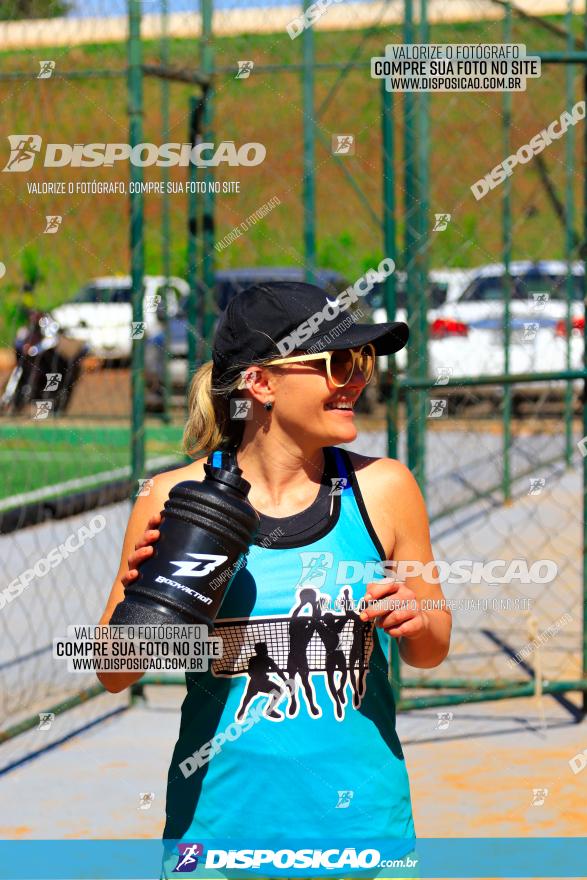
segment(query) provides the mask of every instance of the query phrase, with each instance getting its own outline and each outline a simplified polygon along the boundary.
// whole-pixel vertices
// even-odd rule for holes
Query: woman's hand
[[[376,625],[384,629],[390,636],[398,638],[416,639],[426,634],[429,628],[429,619],[426,613],[420,609],[420,604],[413,590],[404,583],[399,581],[389,581],[384,583],[374,582],[368,584],[365,601],[370,603],[360,614],[361,619],[365,621],[374,621]]]
[[[135,545],[135,550],[128,558],[128,563],[129,569],[121,579],[122,583],[125,587],[131,582],[135,580],[138,576],[137,566],[139,565],[152,555],[154,551],[151,545],[161,536],[158,527],[161,522],[161,514],[157,513],[152,515],[148,521],[148,527],[141,538]]]

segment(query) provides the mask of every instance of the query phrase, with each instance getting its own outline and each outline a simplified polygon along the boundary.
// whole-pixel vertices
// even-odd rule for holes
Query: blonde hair
[[[214,386],[212,380],[213,361],[207,361],[196,371],[191,381],[188,396],[188,415],[184,430],[182,444],[183,452],[195,458],[198,452],[208,454],[216,449],[227,449],[240,444],[244,429],[244,419],[230,419],[230,402],[233,394],[240,386],[242,377],[240,372],[233,378]]]

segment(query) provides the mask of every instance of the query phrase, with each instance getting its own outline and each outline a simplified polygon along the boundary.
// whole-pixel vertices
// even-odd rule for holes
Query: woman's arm
[[[155,478],[149,495],[138,496],[131,512],[125,534],[119,568],[104,611],[99,621],[99,625],[108,625],[116,607],[124,598],[124,587],[137,576],[136,566],[154,552],[150,542],[159,538],[159,533],[156,529],[157,519],[166,499],[162,497],[161,483]],[[105,688],[112,693],[120,692],[142,678],[142,672],[101,672],[96,675]]]
[[[448,655],[452,622],[451,612],[445,605],[441,586],[420,574],[408,574],[434,562],[430,539],[428,518],[423,497],[416,480],[408,468],[400,462],[390,459],[381,459],[376,464],[378,471],[377,477],[382,490],[379,503],[384,502],[389,511],[388,518],[380,519],[390,542],[383,545],[393,548],[390,558],[397,563],[398,576],[403,562],[406,576],[398,578],[395,583],[382,584],[372,583],[368,585],[366,599],[385,600],[366,609],[360,616],[365,620],[374,620],[390,635],[399,639],[400,656],[409,665],[419,668],[430,668],[439,665]],[[420,605],[423,599],[434,601],[425,603],[435,607],[421,610]],[[437,567],[431,564],[427,569],[434,578],[438,573]],[[403,607],[390,610],[391,602],[404,603]]]
[[[186,467],[160,474],[154,478],[149,494],[137,497],[128,522],[121,555],[120,565],[103,614],[99,621],[100,625],[108,625],[117,605],[124,599],[124,587],[138,576],[137,566],[152,555],[154,549],[151,545],[159,536],[160,512],[163,508],[172,487],[183,480],[201,480],[204,475],[203,466],[205,458]],[[127,673],[99,673],[98,678],[107,690],[113,693],[120,692],[142,678],[142,673],[129,672]]]

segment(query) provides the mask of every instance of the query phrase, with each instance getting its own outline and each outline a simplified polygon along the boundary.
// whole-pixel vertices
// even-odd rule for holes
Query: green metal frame
[[[403,263],[407,273],[407,310],[411,333],[407,375],[393,379],[386,404],[388,455],[397,457],[400,393],[406,397],[407,462],[426,495],[425,456],[428,392],[436,383],[428,377],[427,296],[429,236],[429,144],[430,140],[429,95],[407,93],[403,96],[405,229]],[[510,328],[512,236],[511,180],[507,179],[502,187],[502,256],[507,281],[503,326],[506,371],[500,376],[454,377],[442,387],[503,386],[503,470],[499,482],[460,505],[442,511],[435,519],[501,491],[504,503],[512,499],[512,484],[534,470],[511,476],[511,446],[512,384],[565,380],[565,463],[570,467],[572,454],[572,379],[587,379],[587,370],[570,370],[570,354],[564,371],[510,375]],[[389,676],[400,709],[417,708],[527,696],[536,692],[534,682],[508,682],[497,680],[425,679],[403,676],[397,641],[392,639],[389,660]],[[325,138],[315,125],[314,72],[320,69],[338,69],[341,75],[317,111],[320,116],[348,70],[368,66],[363,62],[315,63],[313,28],[306,28],[302,38],[303,63],[287,66],[302,73],[303,119],[303,179],[304,237],[306,277],[311,281],[316,267],[315,182],[315,137]],[[394,101],[381,82],[382,187],[383,215],[380,221],[367,203],[368,214],[381,230],[385,255],[397,261],[395,182]],[[570,2],[567,17],[566,51],[536,53],[543,63],[566,63],[566,105],[572,105],[572,63],[587,63],[587,54],[570,33],[572,9]],[[565,197],[565,254],[570,265],[575,244],[573,230],[573,142],[568,137]],[[403,35],[405,42],[429,42],[427,0],[419,0],[419,25],[414,24],[414,0],[405,0]],[[575,681],[543,683],[543,692],[582,691],[587,705],[587,602],[584,606],[583,679]],[[210,324],[206,321],[208,296],[196,322],[195,313],[195,200],[190,209],[190,228],[193,233],[190,262],[194,325],[199,327],[204,341],[209,339]],[[205,290],[210,291],[211,267],[211,239],[206,235],[213,227],[213,198],[204,207],[202,250]],[[212,75],[211,28],[212,0],[201,0],[203,25],[202,68],[206,75]],[[504,93],[502,122],[505,156],[511,153],[512,95]],[[402,687],[459,690],[458,694],[439,694],[402,699]],[[503,42],[511,42],[513,12],[519,11],[506,0],[499,0],[504,9]],[[133,690],[133,699],[142,694],[145,684],[182,683],[184,678],[147,676]],[[385,283],[385,298],[388,315],[396,312],[395,276],[391,275]],[[362,202],[366,201],[348,168],[339,160],[339,166]],[[569,269],[567,284],[567,324],[569,329],[573,279]],[[587,174],[584,167],[585,187],[584,236],[587,241]],[[256,72],[280,72],[282,65],[260,65]],[[206,133],[211,123],[211,107],[204,107]],[[587,597],[587,559],[583,569],[583,595]],[[584,432],[587,436],[587,400],[583,408]],[[233,73],[233,68],[217,68],[216,74]],[[390,376],[395,375],[394,358],[390,358]],[[584,467],[584,482],[587,498],[587,467]],[[190,358],[196,358],[195,346],[190,346]],[[583,544],[587,548],[587,524]],[[587,500],[583,521],[587,522]],[[584,154],[587,162],[587,134]],[[558,455],[547,463],[560,461]],[[305,11],[311,0],[304,0]]]
[[[314,31],[312,27],[306,27],[302,35],[303,66],[302,71],[303,133],[303,230],[305,262],[305,279],[310,283],[315,282],[316,256],[315,198],[315,126],[314,85],[315,54]],[[311,0],[304,0],[304,12],[306,12],[311,4]]]
[[[164,317],[163,387],[163,403],[162,420],[166,423],[171,422],[170,409],[171,404],[170,353],[170,325],[168,319],[168,303],[167,290],[171,273],[170,264],[170,201],[171,195],[167,189],[167,184],[170,179],[169,167],[162,167],[162,180],[164,187],[162,198],[162,212],[161,225],[162,247],[161,257],[162,263],[162,273],[165,278],[165,296],[163,300],[162,309]],[[161,97],[162,139],[165,144],[169,141],[170,124],[169,109],[169,99],[170,83],[168,79],[161,78]],[[162,67],[167,67],[169,63],[168,14],[168,0],[161,0],[161,11],[162,33],[160,44],[160,62]]]
[[[405,238],[402,251],[403,263],[408,275],[408,318],[411,328],[407,375],[393,379],[386,405],[388,454],[397,458],[400,394],[406,397],[408,464],[425,494],[425,444],[429,389],[436,383],[427,376],[427,284],[429,243],[429,144],[430,140],[429,95],[403,95],[404,138]],[[129,0],[128,70],[55,71],[54,78],[127,77],[130,145],[142,142],[143,76],[160,77],[163,135],[169,130],[169,80],[192,82],[201,92],[190,99],[190,138],[199,133],[213,141],[213,77],[234,74],[234,67],[214,67],[212,22],[213,0],[201,0],[202,34],[199,70],[179,71],[169,67],[166,22],[169,0],[160,0],[164,26],[158,66],[141,63],[141,0]],[[315,180],[315,137],[326,140],[316,123],[349,70],[369,69],[369,61],[315,62],[313,28],[304,29],[301,63],[284,65],[256,65],[255,72],[269,74],[297,70],[302,76],[304,139],[303,189],[305,265],[309,281],[316,267]],[[214,287],[214,194],[188,197],[188,319],[192,330],[188,335],[189,373],[206,357],[214,318],[211,293]],[[397,641],[392,639],[388,670],[399,710],[529,696],[535,692],[535,682],[449,678],[426,679],[402,673]],[[572,458],[572,379],[583,379],[587,387],[587,360],[581,370],[570,370],[570,354],[564,371],[509,375],[509,295],[504,316],[506,367],[504,375],[452,378],[444,387],[504,386],[503,431],[503,473],[496,484],[463,503],[441,512],[435,519],[501,491],[504,502],[512,497],[512,485],[534,469],[512,476],[510,468],[511,385],[566,380],[564,461],[569,468]],[[333,157],[382,236],[384,254],[398,263],[395,192],[397,158],[394,131],[394,97],[381,81],[382,188],[383,213],[381,218],[374,212],[348,168],[339,157]],[[565,255],[569,267],[574,255],[587,258],[587,126],[583,128],[583,202],[582,242],[575,242],[572,180],[575,173],[572,127],[566,134],[565,225]],[[145,466],[143,339],[133,339],[132,354],[131,474],[136,486]],[[566,64],[565,102],[568,109],[573,103],[573,65],[583,64],[584,91],[587,98],[587,9],[585,13],[583,43],[571,36],[572,6],[569,0],[565,31],[539,19],[534,19],[566,40],[565,51],[534,52],[544,64]],[[143,321],[142,283],[144,274],[143,199],[141,192],[130,194],[130,235],[133,321]],[[583,712],[587,709],[587,462],[583,459],[583,634],[581,679],[542,683],[543,693],[583,692]],[[419,24],[414,24],[414,0],[405,0],[404,42],[429,42],[427,0],[419,0]],[[502,187],[502,251],[508,279],[512,250],[512,210],[509,178]],[[321,70],[338,70],[339,78],[316,112],[314,105],[314,74]],[[184,676],[145,676],[130,692],[130,704],[141,697],[144,687],[151,684],[184,684]],[[50,708],[57,714],[105,692],[99,684]],[[169,203],[165,197],[162,218],[163,246],[162,255],[163,275],[169,276]],[[508,154],[512,121],[512,95],[503,94],[503,143]],[[529,17],[505,0],[496,0],[504,9],[504,41],[509,41],[513,14]],[[385,301],[389,316],[396,312],[396,280],[393,274],[385,282]],[[0,742],[34,727],[39,722],[36,714],[5,731]],[[403,699],[402,688],[459,691]],[[570,326],[573,277],[569,269],[567,280],[567,330]],[[3,72],[0,79],[31,79],[30,72]],[[583,435],[587,437],[587,393],[581,410]],[[131,164],[131,180],[142,182],[142,168]],[[169,389],[166,381],[164,418],[168,412]],[[582,278],[584,304],[587,300],[587,277]],[[394,358],[389,357],[390,375],[395,377]],[[190,164],[191,179],[196,179],[198,168]],[[587,325],[584,332],[584,349],[587,354]],[[205,179],[211,179],[212,169],[204,170]],[[561,461],[560,455],[541,465]],[[311,6],[311,0],[304,0],[304,10]]]
[[[139,488],[138,480],[143,476],[145,465],[144,391],[144,339],[135,337],[132,341],[131,371],[132,383],[131,449],[131,478],[133,482],[133,500],[136,499]],[[140,34],[141,16],[141,0],[129,0],[128,95],[129,99],[129,141],[132,147],[143,141],[142,115],[143,111],[142,72],[142,58]],[[143,322],[144,242],[143,238],[144,216],[143,195],[138,185],[130,197],[130,241],[132,297],[132,322]],[[130,164],[131,183],[141,184],[143,180],[142,167],[135,163]]]
[[[406,400],[408,463],[421,487],[425,487],[425,457],[426,415],[421,406],[426,391],[436,383],[427,376],[425,326],[427,309],[422,291],[427,279],[424,267],[418,270],[418,261],[426,251],[427,154],[422,143],[415,149],[418,135],[428,142],[428,101],[415,101],[422,96],[406,94],[404,100],[406,238],[405,243],[405,266],[408,278],[408,320],[411,330],[411,340],[408,352],[408,374],[392,382],[392,396],[395,403],[403,390]],[[509,177],[502,185],[502,257],[507,281],[503,325],[505,372],[500,376],[453,377],[443,387],[503,386],[504,390],[502,417],[503,467],[500,482],[463,503],[444,510],[433,519],[439,519],[483,497],[493,496],[500,490],[504,504],[512,499],[512,483],[536,468],[512,477],[510,456],[511,450],[512,385],[565,380],[565,449],[563,459],[568,468],[572,460],[572,379],[583,379],[585,386],[583,409],[583,435],[587,437],[587,359],[581,371],[570,369],[570,345],[567,349],[566,371],[510,375],[510,328],[512,235],[511,181]],[[395,667],[396,657],[392,654],[389,671],[400,695],[399,707],[407,709],[528,696],[535,693],[535,682],[514,683],[495,680],[471,681],[456,678],[428,679],[405,676]],[[583,693],[583,713],[587,710],[587,466],[583,459],[583,622],[582,679],[561,682],[544,682],[541,689],[545,694],[576,690]],[[574,212],[572,185],[574,170],[573,141],[571,137],[566,144],[567,162],[564,211],[565,231],[565,254],[568,265],[567,282],[567,340],[570,336],[573,279],[570,266],[575,246],[573,226]],[[567,63],[565,98],[567,108],[573,105],[573,62],[585,64],[584,89],[587,99],[587,52],[573,50],[577,43],[571,33],[572,5],[570,1],[566,18],[566,51],[537,53],[543,63]],[[504,156],[511,153],[512,95],[504,92],[502,121]],[[469,692],[402,699],[401,686],[413,688],[457,690]],[[584,148],[584,202],[582,260],[587,257],[587,127]],[[388,446],[390,456],[395,452],[398,427],[396,406],[388,405]],[[512,43],[512,13],[519,11],[506,0],[498,0],[504,8],[503,43]],[[405,0],[404,42],[413,42],[412,0]],[[420,1],[420,42],[428,39],[425,0]],[[425,239],[418,244],[416,219],[419,205],[421,218],[420,233]],[[583,45],[587,45],[587,9],[584,24],[585,38]],[[583,298],[586,305],[586,279],[583,275]],[[540,465],[561,461],[560,455]],[[584,345],[587,353],[587,326]]]

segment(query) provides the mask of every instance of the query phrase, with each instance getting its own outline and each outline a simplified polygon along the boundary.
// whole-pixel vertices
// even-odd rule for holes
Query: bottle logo
[[[188,553],[187,555],[195,561],[183,560],[170,561],[172,565],[178,566],[177,570],[173,573],[175,577],[203,577],[213,571],[229,558],[225,555],[219,555],[199,553]]]

